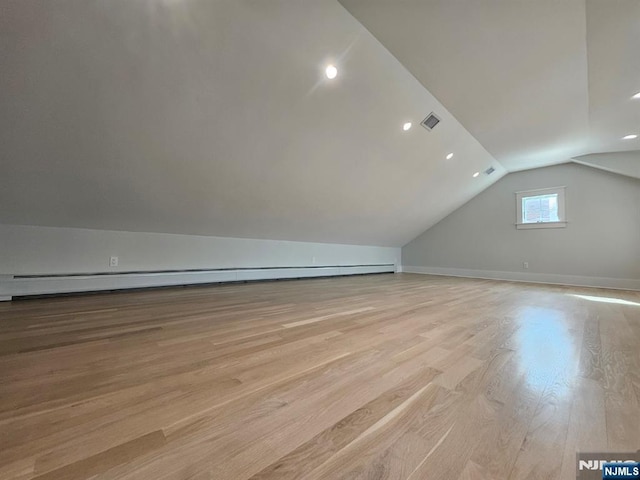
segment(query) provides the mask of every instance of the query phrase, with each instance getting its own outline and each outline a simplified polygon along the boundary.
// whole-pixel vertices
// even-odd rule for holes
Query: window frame
[[[566,190],[565,186],[554,187],[522,191],[516,192],[516,228],[521,229],[561,228],[565,228],[567,225],[565,204]],[[558,201],[558,215],[559,221],[555,222],[547,222],[523,223],[522,200],[525,198],[551,194],[556,194]]]

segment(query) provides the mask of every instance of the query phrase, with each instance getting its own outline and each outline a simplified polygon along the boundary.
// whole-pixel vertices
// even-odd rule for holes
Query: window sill
[[[520,223],[516,224],[516,229],[535,229],[558,228],[565,228],[568,222],[565,221],[561,222],[551,222],[529,223]]]

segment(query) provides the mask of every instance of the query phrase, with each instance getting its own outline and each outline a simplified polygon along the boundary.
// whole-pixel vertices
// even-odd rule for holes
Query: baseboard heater
[[[116,290],[215,283],[322,277],[395,272],[395,264],[376,264],[374,265],[283,267],[195,270],[128,272],[111,273],[36,275],[0,275],[0,300],[10,300],[14,297]]]

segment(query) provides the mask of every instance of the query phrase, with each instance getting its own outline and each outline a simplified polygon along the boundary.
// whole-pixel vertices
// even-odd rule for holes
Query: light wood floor
[[[289,479],[575,479],[575,451],[634,451],[640,448],[640,292],[557,287],[403,274],[206,287],[24,301],[0,306],[0,479],[13,479]]]

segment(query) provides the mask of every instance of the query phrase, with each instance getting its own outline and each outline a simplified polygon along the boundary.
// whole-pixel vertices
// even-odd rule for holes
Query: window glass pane
[[[558,194],[549,194],[543,195],[525,197],[522,198],[522,223],[535,223],[556,222],[560,221],[558,215]]]

